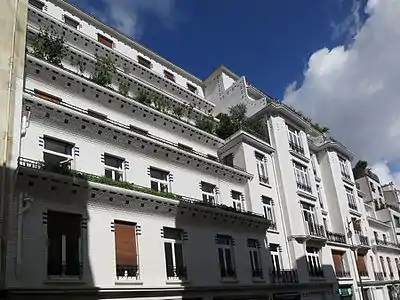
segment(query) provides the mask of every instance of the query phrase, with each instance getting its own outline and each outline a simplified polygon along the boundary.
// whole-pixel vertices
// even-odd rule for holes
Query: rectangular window
[[[348,179],[350,179],[350,175],[347,164],[346,160],[341,157],[339,157],[339,161],[341,173],[342,176]]]
[[[66,25],[67,23],[67,25],[72,27],[76,29],[78,29],[78,28],[80,24],[79,22],[72,18],[65,15],[64,16],[64,21]]]
[[[257,153],[255,154],[257,165],[257,169],[260,183],[269,184],[268,172],[267,171],[266,158],[264,155]]]
[[[304,166],[295,162],[293,162],[294,169],[296,180],[297,185],[298,189],[311,193],[312,191],[310,181],[308,174],[307,167]]]
[[[380,186],[376,187],[378,188],[378,192],[380,196],[383,196],[382,190]]]
[[[386,267],[385,269],[385,264],[383,256],[378,257],[380,258],[380,260],[382,271],[385,278],[387,276]]]
[[[306,247],[307,257],[307,262],[309,274],[312,277],[324,277],[323,271],[322,267],[320,263],[319,253],[319,249],[314,247]]]
[[[110,39],[99,33],[97,34],[98,38],[98,42],[110,48],[113,48],[113,41]]]
[[[391,261],[392,260],[388,257],[387,256],[387,261],[389,273],[389,276],[392,278],[394,275],[392,268]]]
[[[218,251],[220,271],[221,278],[236,278],[236,273],[234,264],[233,245],[233,241],[231,237],[226,235],[220,235],[218,234],[216,238],[216,242],[218,245]]]
[[[123,173],[124,163],[125,159],[108,154],[104,154],[105,173],[105,177],[109,178],[116,181],[123,181],[124,179]]]
[[[75,214],[49,210],[47,214],[47,231],[48,243],[47,250],[48,254],[47,261],[47,275],[53,277],[72,277],[74,278],[82,276],[81,259],[81,222],[82,216],[79,214]]]
[[[244,211],[245,209],[244,201],[243,196],[244,195],[240,192],[231,190],[231,195],[233,202],[233,207],[238,211]]]
[[[137,58],[138,59],[138,63],[142,65],[147,68],[151,69],[152,67],[151,61],[143,57],[138,55]]]
[[[270,228],[275,230],[276,228],[276,224],[274,208],[274,201],[270,198],[265,196],[261,196],[262,200],[264,213],[265,218],[271,221],[271,223]]]
[[[193,93],[197,93],[197,87],[196,87],[193,85],[189,83],[187,83],[187,88]]]
[[[332,250],[332,256],[334,264],[335,272],[337,277],[348,277],[345,269],[344,262],[344,252],[341,252]]]
[[[373,182],[369,182],[370,186],[372,191],[375,192],[376,190],[374,186]]]
[[[353,190],[348,188],[346,188],[346,192],[348,203],[349,208],[350,208],[357,211],[358,209],[357,204],[355,199]]]
[[[352,220],[353,227],[354,231],[358,234],[361,234],[361,220],[359,219],[357,219],[353,217],[351,220]]]
[[[300,132],[294,128],[288,125],[287,124],[288,135],[289,145],[290,149],[300,154],[304,155],[304,150],[301,139]]]
[[[180,229],[165,227],[163,228],[164,236],[164,245],[166,268],[167,279],[178,279],[183,280],[187,279],[187,272],[184,260],[183,235],[183,231]]]
[[[369,275],[368,274],[368,273],[365,262],[365,257],[363,255],[359,254],[357,256],[357,268],[359,272],[360,275],[364,277]]]
[[[211,205],[215,205],[216,203],[216,186],[212,184],[205,182],[201,182],[202,198],[204,203],[210,204]]]
[[[324,203],[322,198],[321,189],[321,188],[318,184],[317,187],[317,197],[321,208],[324,209]]]
[[[324,236],[324,230],[320,227],[323,227],[318,224],[315,212],[315,207],[306,203],[301,203],[302,207],[303,215],[306,227],[306,229],[309,235],[320,236]]]
[[[248,239],[247,242],[248,247],[249,251],[251,268],[252,270],[252,274],[253,278],[263,278],[262,264],[261,263],[259,251],[259,243],[257,240],[253,239]]]
[[[44,6],[44,3],[42,1],[36,0],[29,0],[29,5],[31,5],[36,8],[40,10],[43,10]]]
[[[279,273],[281,269],[281,261],[279,251],[280,246],[281,245],[277,244],[270,243],[269,246],[270,253],[271,255],[272,269],[273,273]]]
[[[44,138],[44,144],[43,157],[45,164],[45,169],[55,172],[61,172],[70,170],[71,166],[71,162],[73,159],[73,149],[74,145],[70,143],[50,137],[46,136]]]
[[[61,102],[62,100],[63,99],[59,97],[43,91],[38,89],[34,89],[35,96],[51,102],[57,103],[57,104]]]
[[[400,218],[396,216],[394,216],[394,222],[396,227],[399,228],[400,228]]]
[[[167,78],[167,79],[172,81],[175,82],[175,78],[174,74],[166,70],[164,70],[164,77]]]
[[[136,224],[134,223],[127,222],[115,220],[114,224],[115,240],[116,266],[116,273],[117,279],[127,279],[138,278],[139,274],[138,270],[138,256],[136,234]]]
[[[151,189],[161,192],[169,192],[169,182],[168,178],[169,176],[169,172],[151,167],[150,169],[151,185]]]
[[[234,167],[232,166],[234,166],[233,160],[234,162],[234,157],[233,153],[229,153],[231,154],[226,155],[223,159],[224,164],[230,166]]]

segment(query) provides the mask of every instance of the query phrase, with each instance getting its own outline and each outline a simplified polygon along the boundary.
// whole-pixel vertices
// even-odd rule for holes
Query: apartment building
[[[378,179],[374,179],[374,192],[368,182],[373,176],[367,175],[354,178],[350,163],[354,155],[348,148],[320,130],[295,109],[273,99],[224,66],[218,67],[203,81],[63,0],[29,0],[27,11],[24,81],[21,85],[15,112],[15,138],[11,161],[15,172],[12,199],[8,204],[5,292],[10,299],[295,299],[393,299],[400,281],[398,267],[397,223],[400,219],[398,198],[393,185],[381,186]],[[223,129],[232,107],[245,103],[247,120],[257,125],[250,128],[246,123]]]

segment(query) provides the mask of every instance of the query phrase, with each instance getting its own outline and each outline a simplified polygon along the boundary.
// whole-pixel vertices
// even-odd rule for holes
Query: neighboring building
[[[394,186],[380,186],[379,180],[370,175],[354,179],[350,162],[355,155],[339,142],[315,129],[309,120],[290,107],[274,100],[225,67],[219,67],[203,81],[62,0],[29,0],[27,28],[27,41],[23,89],[14,116],[20,137],[11,155],[17,169],[12,199],[9,203],[5,281],[6,294],[12,299],[304,299],[361,299],[361,285],[364,281],[365,299],[382,300],[395,293],[399,284],[397,228],[400,224],[399,203]],[[264,130],[260,136],[244,126],[223,140],[207,127],[220,121],[214,118],[240,102],[246,104],[248,116]],[[40,52],[43,39],[50,38],[62,37],[67,47],[65,57]],[[375,193],[367,181],[374,180]]]

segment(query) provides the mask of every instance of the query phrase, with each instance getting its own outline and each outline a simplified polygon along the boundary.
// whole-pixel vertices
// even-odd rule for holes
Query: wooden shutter
[[[42,98],[42,99],[50,101],[50,102],[59,103],[62,101],[62,98],[59,97],[43,91],[38,89],[34,89],[35,96]]]
[[[334,263],[334,267],[336,272],[342,272],[342,253],[336,252],[332,252],[333,261]]]
[[[116,264],[119,266],[137,266],[137,260],[136,237],[136,231],[135,224],[126,222],[116,221],[115,224],[115,236],[116,258]]]
[[[357,258],[357,265],[359,272],[365,272],[367,271],[365,263],[364,256],[360,255],[358,255]]]
[[[113,41],[106,37],[98,33],[98,42],[99,42],[104,45],[111,48],[113,47]]]

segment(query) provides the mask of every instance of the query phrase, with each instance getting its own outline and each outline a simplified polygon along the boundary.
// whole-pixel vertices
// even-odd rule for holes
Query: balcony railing
[[[358,211],[357,204],[355,201],[348,200],[348,204],[349,208],[354,209],[352,210]]]
[[[285,284],[292,283],[299,283],[297,270],[293,269],[283,269],[281,270],[271,270],[270,275],[271,284],[272,283],[281,283]]]
[[[396,248],[400,248],[400,244],[392,242],[386,241],[388,240],[375,239],[375,243],[376,245],[385,246]]]
[[[322,268],[311,268],[313,269],[309,269],[309,276],[312,277],[317,278],[321,278],[325,277]]]
[[[231,269],[221,268],[220,270],[221,278],[236,278],[237,274],[236,276],[236,271],[235,269]]]
[[[312,190],[311,186],[303,184],[304,183],[298,182],[297,183],[297,188],[299,189],[307,192],[310,193],[312,192]]]
[[[346,238],[344,234],[338,233],[327,231],[326,230],[326,234],[328,241],[339,243],[346,244]]]
[[[137,265],[117,265],[116,268],[116,274],[118,279],[123,279],[127,278],[128,279],[134,278],[138,278],[139,274],[139,270]]]
[[[42,161],[38,161],[20,157],[18,159],[18,166],[28,168],[50,172],[66,176],[77,179],[108,185],[126,189],[158,196],[183,202],[201,206],[213,207],[240,214],[254,217],[265,220],[263,215],[248,211],[237,210],[233,207],[221,204],[210,203],[206,203],[202,200],[171,193],[167,192],[162,192],[156,191],[148,187],[144,187],[133,183],[122,181],[116,181],[106,177],[91,174],[65,168],[57,168],[52,164],[46,163]]]
[[[337,279],[338,278],[350,278],[351,276],[350,272],[341,270],[336,270],[338,271],[335,271]]]
[[[369,246],[369,241],[368,237],[360,234],[359,236],[358,234],[359,238],[360,244],[365,246]]]
[[[304,155],[304,148],[301,146],[291,141],[289,141],[289,146],[291,149],[292,150],[299,154]]]
[[[167,266],[166,270],[168,279],[175,279],[186,280],[187,278],[187,271],[186,267],[182,266]]]
[[[341,173],[341,175],[345,178],[349,180],[351,180],[351,178],[350,174],[349,174],[345,171],[342,170]]]
[[[326,238],[325,234],[325,230],[323,226],[318,224],[309,222],[305,222],[306,228],[308,231],[308,233],[309,235],[319,237]]]
[[[273,220],[268,220],[271,222],[268,228],[269,229],[273,230],[277,230],[277,225],[275,221]]]
[[[384,277],[384,273],[382,272],[374,272],[374,277],[376,281],[383,281],[385,276]]]
[[[53,278],[81,278],[83,274],[83,267],[82,263],[78,262],[70,263],[63,263],[60,261],[53,261],[49,260],[47,264],[47,273],[48,277]]]
[[[364,270],[360,270],[362,271],[359,271],[359,275],[362,277],[369,277],[368,271]]]
[[[263,279],[263,270],[261,269],[256,269],[252,270],[252,277],[254,278],[258,278]]]

